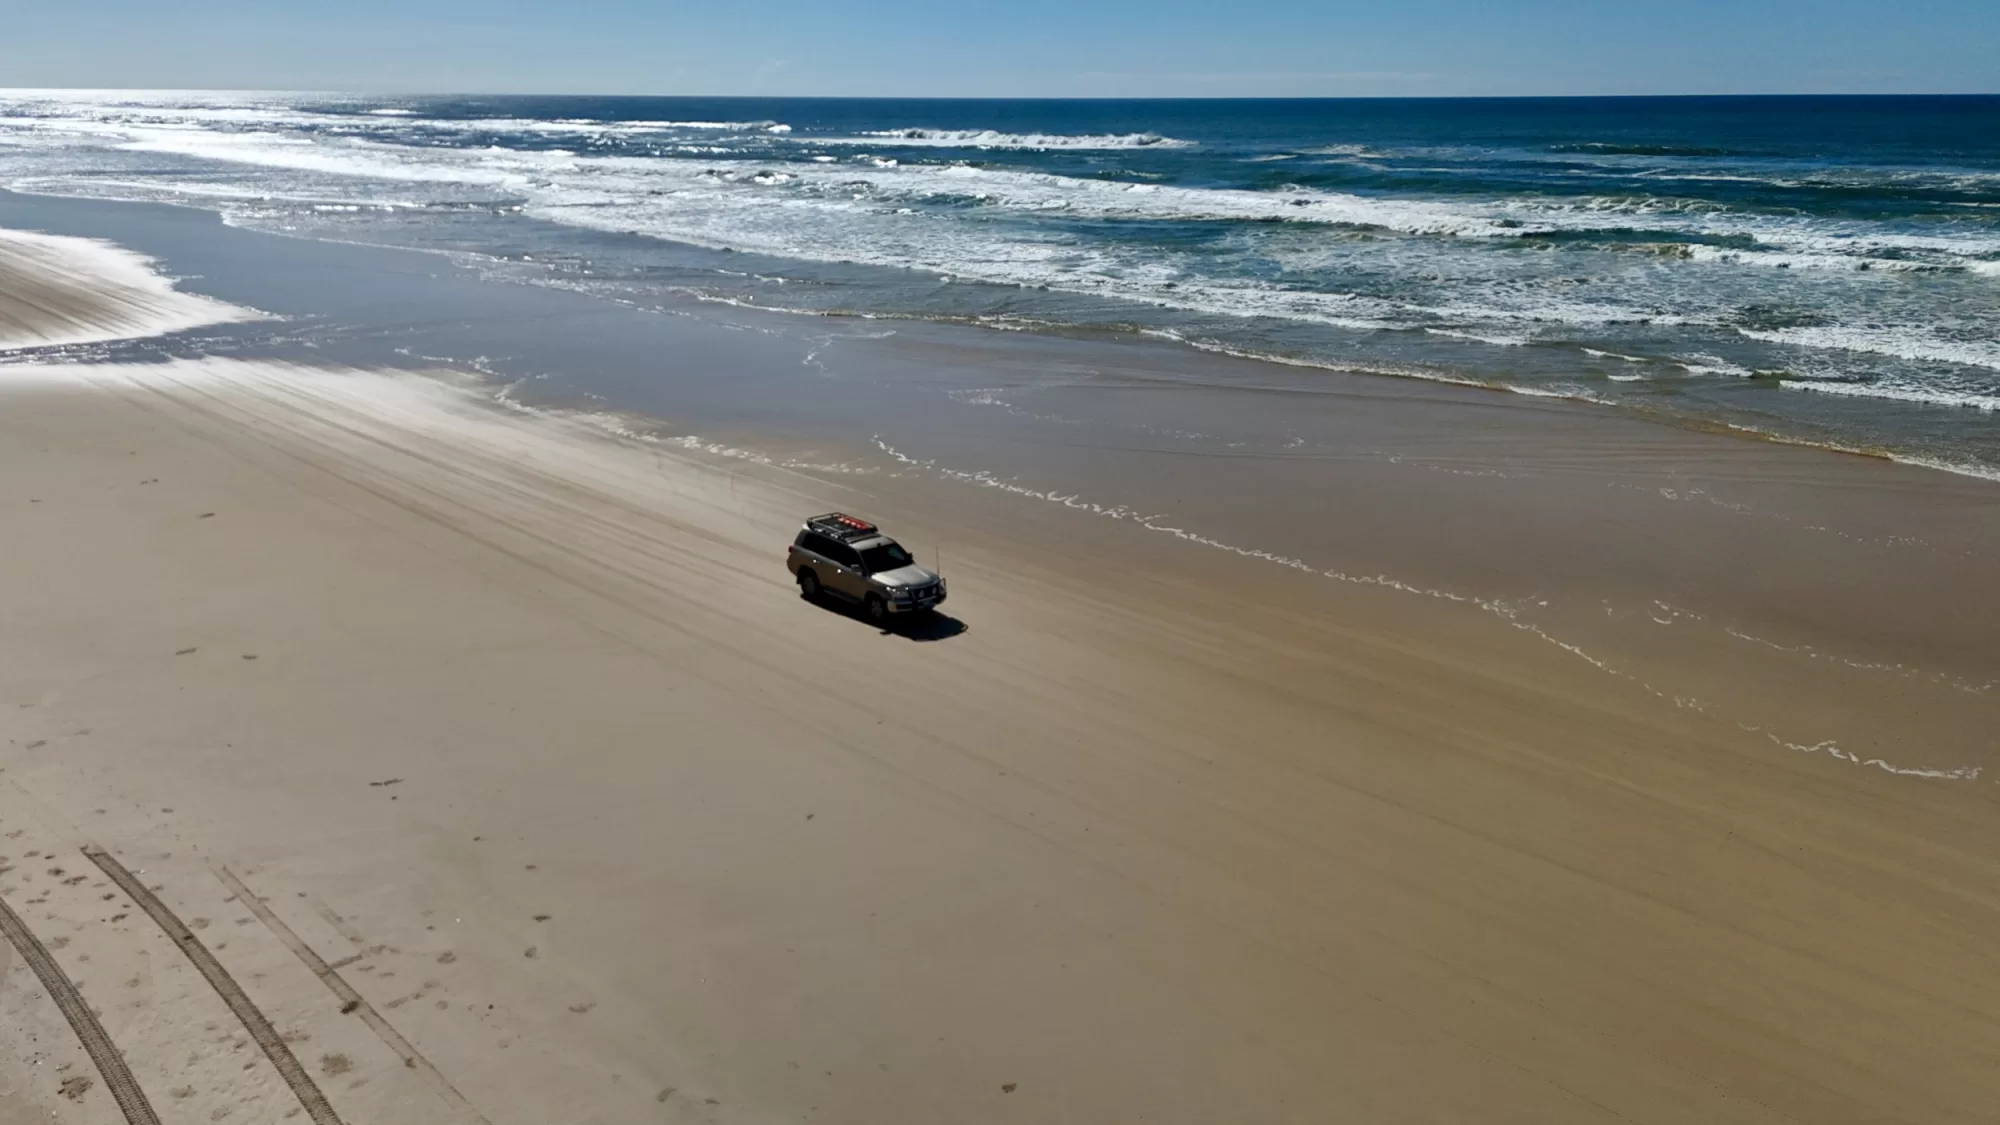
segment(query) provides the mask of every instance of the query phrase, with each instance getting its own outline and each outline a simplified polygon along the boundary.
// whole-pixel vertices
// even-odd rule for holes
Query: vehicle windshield
[[[915,559],[901,546],[893,542],[888,542],[866,548],[861,551],[863,570],[869,575],[897,569],[914,564]]]

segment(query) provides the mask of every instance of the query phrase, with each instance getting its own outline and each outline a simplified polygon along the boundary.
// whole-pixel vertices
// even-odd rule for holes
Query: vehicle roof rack
[[[813,517],[806,521],[806,527],[846,543],[879,536],[881,531],[872,523],[843,513],[830,513]]]

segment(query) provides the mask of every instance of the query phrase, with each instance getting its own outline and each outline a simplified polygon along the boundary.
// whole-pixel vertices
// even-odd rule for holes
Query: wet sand
[[[1463,428],[1449,472],[1363,457],[1309,467],[1356,517],[1413,579],[1425,554],[1455,584],[1467,558],[1505,570],[1510,544],[1619,562],[1639,546],[1711,562],[1688,585],[1729,612],[1804,587],[1770,618],[1852,639],[1894,619],[1902,668],[1738,641],[1719,664],[1714,631],[1439,596],[1450,590],[1242,554],[1228,536],[1087,509],[932,467],[829,472],[611,433],[603,419],[500,410],[473,379],[212,358],[171,363],[0,366],[0,737],[0,889],[96,1007],[164,1121],[280,1120],[299,1102],[185,956],[78,851],[95,843],[123,859],[212,948],[349,1122],[744,1121],[1993,1121],[1993,1059],[2000,1048],[2000,843],[1977,600],[1992,510],[1975,483],[1872,462],[1667,430],[1536,409]],[[795,597],[779,559],[800,514],[857,508],[946,558],[950,617],[886,632]],[[0,1007],[0,1109],[27,1122],[118,1119],[84,1056],[20,959],[8,956]],[[1399,450],[1492,409],[1452,393],[1366,395],[1346,416]],[[1770,518],[1711,504],[1592,505],[1666,464],[1748,483]],[[1597,566],[1602,596],[1624,606],[1652,588],[1629,568]],[[1792,731],[1814,715],[1868,758],[1846,762]],[[1908,558],[1926,560],[1904,616],[1854,593],[1908,585]],[[1298,462],[1213,479],[1255,498]],[[367,1022],[297,952],[327,963],[378,1018]],[[1700,707],[1653,681],[1706,676]],[[1154,479],[1108,459],[1099,487]],[[1853,622],[1814,620],[1849,596]],[[1758,563],[1809,569],[1768,583]],[[265,900],[246,910],[229,876]]]
[[[106,242],[0,228],[0,349],[56,346],[152,335],[251,317],[248,311],[178,290],[153,270],[148,259]]]

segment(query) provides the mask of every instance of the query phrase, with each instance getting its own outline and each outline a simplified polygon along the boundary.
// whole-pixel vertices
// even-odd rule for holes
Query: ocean
[[[496,276],[640,303],[697,299],[809,314],[960,322],[1023,332],[1145,335],[1195,348],[1345,373],[1438,380],[1590,402],[1672,421],[1864,451],[2000,480],[2000,97],[1185,101],[958,101],[544,97],[365,97],[351,95],[0,91],[0,185],[23,192],[191,204],[256,230],[445,252]]]

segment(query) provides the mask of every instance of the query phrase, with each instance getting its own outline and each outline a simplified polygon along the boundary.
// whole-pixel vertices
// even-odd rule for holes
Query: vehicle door
[[[842,579],[843,564],[840,560],[843,545],[829,536],[817,532],[807,531],[798,539],[797,548],[801,555],[801,565],[813,569],[822,589],[835,593],[846,594],[847,588]]]
[[[840,595],[855,600],[860,600],[868,590],[867,578],[863,572],[860,554],[854,547],[828,538],[821,553],[832,564],[832,572],[822,577],[825,586]]]

